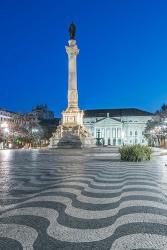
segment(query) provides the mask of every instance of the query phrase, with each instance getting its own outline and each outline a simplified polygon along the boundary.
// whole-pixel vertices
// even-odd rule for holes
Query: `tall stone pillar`
[[[85,146],[90,147],[95,145],[94,138],[90,137],[89,133],[83,124],[83,111],[79,109],[78,102],[77,78],[77,69],[76,60],[79,50],[76,44],[75,35],[75,26],[72,22],[69,29],[70,35],[70,39],[68,42],[69,46],[66,46],[66,50],[68,57],[68,105],[66,110],[62,112],[62,116],[61,125],[58,126],[56,131],[50,140],[50,148],[80,148]]]
[[[79,109],[78,104],[78,99],[77,80],[77,62],[76,64],[77,55],[79,54],[79,50],[76,44],[76,41],[73,37],[68,41],[69,45],[70,46],[65,46],[68,57],[68,105],[67,109],[63,112],[62,113],[62,125],[64,125],[66,127],[70,127],[83,126],[83,111]]]
[[[74,109],[78,108],[78,99],[77,82],[77,71],[76,62],[76,58],[79,52],[79,51],[76,44],[76,40],[69,40],[69,46],[66,46],[66,51],[68,55],[68,109]]]

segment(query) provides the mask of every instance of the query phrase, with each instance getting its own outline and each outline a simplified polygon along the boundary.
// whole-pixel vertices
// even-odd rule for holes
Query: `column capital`
[[[76,40],[70,40],[68,41],[69,45],[70,46],[65,46],[67,54],[69,55],[67,56],[77,56],[79,54],[79,50],[76,44]]]

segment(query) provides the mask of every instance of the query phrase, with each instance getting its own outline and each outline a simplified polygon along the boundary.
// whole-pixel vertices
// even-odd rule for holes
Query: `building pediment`
[[[113,118],[107,117],[108,118],[104,118],[95,122],[95,126],[98,127],[106,127],[117,126],[121,126],[122,123],[121,120]]]

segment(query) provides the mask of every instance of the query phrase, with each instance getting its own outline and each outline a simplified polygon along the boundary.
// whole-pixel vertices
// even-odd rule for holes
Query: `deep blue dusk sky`
[[[67,102],[67,56],[65,50],[69,37],[68,30],[69,23],[73,20],[77,27],[76,38],[80,53],[78,57],[78,84],[80,109],[135,107],[155,112],[167,99],[167,0],[161,0],[63,0],[24,0],[6,0],[0,2],[0,107],[6,108],[16,111],[29,111],[33,105],[45,103],[59,116],[61,111],[66,108]]]

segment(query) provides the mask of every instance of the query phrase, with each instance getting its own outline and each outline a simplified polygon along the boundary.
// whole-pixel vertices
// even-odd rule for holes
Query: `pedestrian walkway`
[[[88,250],[97,249],[101,250],[148,249],[160,249],[167,250],[167,168],[164,164],[167,159],[167,156],[155,156],[150,162],[136,163],[121,162],[117,150],[113,148],[104,149],[78,150],[57,150],[53,151],[37,150],[9,150],[0,151],[0,249],[43,249]]]

